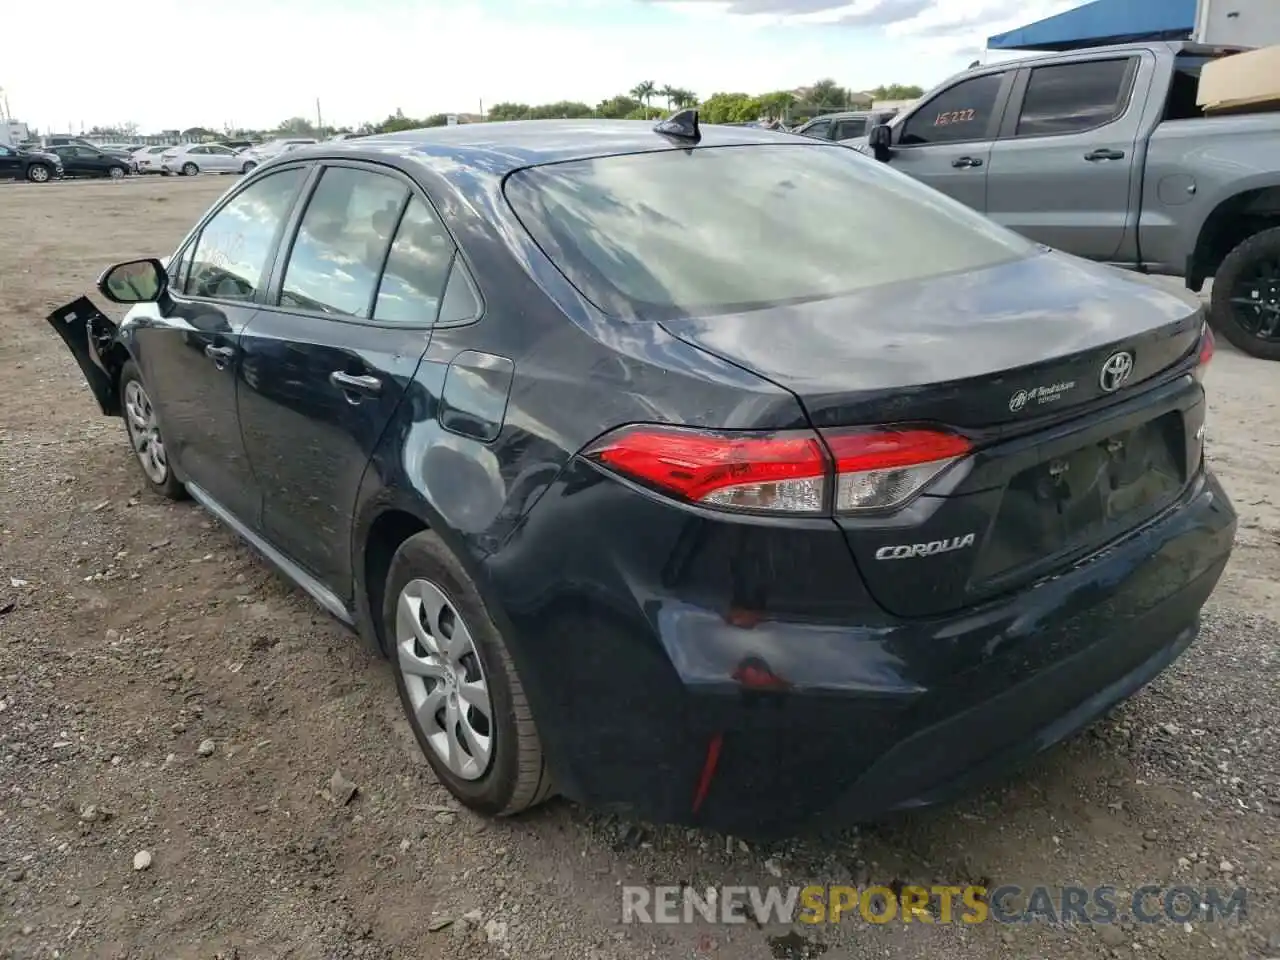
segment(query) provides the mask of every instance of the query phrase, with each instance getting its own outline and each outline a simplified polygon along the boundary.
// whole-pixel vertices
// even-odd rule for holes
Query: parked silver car
[[[160,156],[162,173],[192,176],[202,173],[241,173],[253,168],[231,148],[221,144],[185,144],[167,149]]]
[[[131,161],[135,174],[161,173],[161,155],[166,151],[174,149],[171,145],[155,145],[151,146],[145,146],[133,152],[131,156]]]
[[[281,138],[268,141],[242,151],[239,156],[243,162],[246,171],[282,153],[295,149],[300,146],[310,145],[318,143],[317,138],[297,137],[295,138]]]

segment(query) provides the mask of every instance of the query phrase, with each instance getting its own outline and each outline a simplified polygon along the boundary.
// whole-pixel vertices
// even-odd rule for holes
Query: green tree
[[[626,95],[619,95],[600,102],[595,109],[595,115],[602,118],[617,119],[627,118],[633,111],[645,106],[640,100],[634,97]]]
[[[916,99],[922,96],[925,92],[923,88],[917,85],[890,84],[878,86],[869,91],[876,100],[901,100]]]
[[[830,78],[824,78],[813,84],[808,90],[806,100],[806,105],[813,108],[816,113],[829,112],[842,109],[848,106],[851,101],[850,92]]]
[[[573,101],[561,101],[533,107],[528,114],[531,119],[573,119],[591,117],[595,113],[587,103]]]
[[[698,100],[696,94],[689,90],[677,87],[675,88],[665,88],[669,91],[664,95],[668,96],[670,105],[675,109],[680,109],[697,104]]]
[[[642,81],[629,91],[634,98],[648,107],[652,98],[657,91],[657,88],[653,81]]]
[[[276,132],[285,136],[308,137],[316,137],[318,132],[313,124],[303,117],[294,117],[280,123]]]
[[[491,121],[501,121],[520,120],[529,118],[531,108],[528,104],[509,102],[501,102],[491,106],[488,112],[487,119]]]
[[[790,91],[776,91],[763,95],[758,98],[766,116],[775,119],[785,119],[796,102],[796,96]]]
[[[703,121],[709,123],[723,123],[746,122],[758,119],[763,114],[763,105],[759,99],[744,93],[715,93],[702,102],[699,108],[700,115]]]

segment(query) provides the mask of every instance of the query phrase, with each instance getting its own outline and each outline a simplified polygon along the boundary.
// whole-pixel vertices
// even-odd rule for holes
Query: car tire
[[[199,173],[199,169],[195,163],[188,162],[183,164],[181,171],[182,176],[194,176]]]
[[[127,174],[127,169],[120,167],[111,167],[109,170],[109,177],[114,180],[119,180],[124,178]]]
[[[119,382],[122,412],[130,445],[147,486],[155,493],[169,500],[183,500],[189,497],[185,487],[176,477],[169,463],[151,400],[136,364],[131,360],[124,363]]]
[[[257,165],[254,161],[248,161],[243,164],[241,171],[242,174],[247,174],[251,172]]]
[[[39,163],[33,163],[28,168],[26,174],[28,181],[35,183],[44,183],[50,181],[53,177],[53,172],[47,164]]]
[[[1223,261],[1214,277],[1210,308],[1210,321],[1213,329],[1246,354],[1266,360],[1280,361],[1280,321],[1275,321],[1280,305],[1280,271],[1273,270],[1268,280],[1254,280],[1256,270],[1266,262],[1280,263],[1280,226],[1256,233],[1235,247]],[[1275,331],[1271,339],[1263,339],[1257,332],[1268,324],[1268,314],[1274,325],[1270,328]],[[1245,301],[1255,298],[1265,307],[1250,307]],[[1249,322],[1256,319],[1261,326],[1250,326]],[[1246,288],[1251,296],[1242,296]]]
[[[553,787],[532,713],[509,651],[470,577],[436,533],[425,531],[407,539],[394,554],[387,577],[382,624],[402,706],[422,752],[442,784],[465,806],[487,816],[509,816],[541,803],[552,795]],[[476,703],[487,702],[488,718]]]

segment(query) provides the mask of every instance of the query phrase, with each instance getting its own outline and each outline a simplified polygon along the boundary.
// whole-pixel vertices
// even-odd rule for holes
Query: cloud
[[[965,34],[970,36],[956,38],[965,45],[971,37],[996,32],[1006,27],[1027,23],[1080,4],[1085,0],[645,0],[689,12],[803,25],[827,25],[846,28],[883,29],[892,35],[930,37]]]

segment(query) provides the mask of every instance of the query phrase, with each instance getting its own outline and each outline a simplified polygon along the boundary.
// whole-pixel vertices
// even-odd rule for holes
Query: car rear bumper
[[[899,809],[936,803],[1072,734],[1145,685],[1189,646],[1198,632],[1200,609],[1215,588],[1231,551],[1236,523],[1233,507],[1212,474],[1201,473],[1169,512],[1060,575],[956,615],[923,619],[892,619],[869,603],[860,619],[835,607],[785,612],[805,579],[826,580],[838,554],[815,546],[807,556],[773,550],[769,571],[733,570],[735,550],[716,555],[715,538],[685,514],[676,548],[657,569],[650,561],[664,535],[660,514],[646,512],[648,496],[610,479],[596,484],[576,465],[535,505],[521,528],[486,566],[500,620],[514,639],[516,657],[556,779],[567,796],[650,820],[701,824],[743,835],[764,835],[875,817]],[[773,690],[743,688],[744,665],[779,685]],[[541,553],[544,537],[560,560]],[[723,592],[709,569],[723,574]]]

